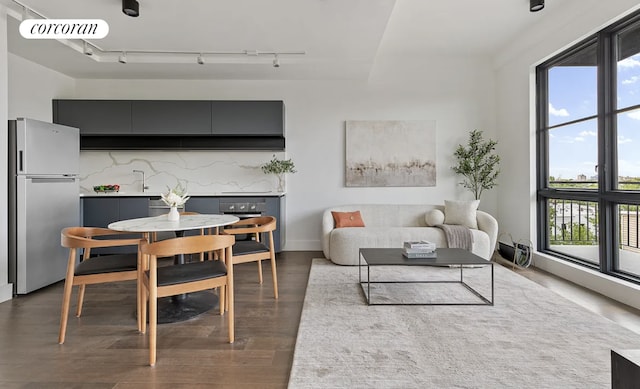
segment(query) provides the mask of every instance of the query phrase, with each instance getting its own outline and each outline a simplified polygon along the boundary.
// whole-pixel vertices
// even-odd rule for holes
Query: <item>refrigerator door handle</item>
[[[23,161],[23,150],[19,150],[18,155],[19,153],[18,162],[19,168],[17,169],[21,172],[25,171],[24,170]]]
[[[66,177],[56,177],[58,178],[50,177],[35,177],[31,176],[33,177],[27,177],[31,182],[35,184],[38,183],[62,183],[67,182],[72,183],[76,181],[76,178]]]

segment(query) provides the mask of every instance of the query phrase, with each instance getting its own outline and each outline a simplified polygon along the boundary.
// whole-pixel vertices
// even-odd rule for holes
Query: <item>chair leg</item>
[[[274,291],[274,295],[275,299],[278,299],[278,289],[277,272],[276,265],[275,256],[272,256],[270,260],[271,265],[272,277]]]
[[[262,264],[261,260],[258,260],[257,263],[258,267],[259,283],[260,284],[264,283],[263,282]]]
[[[84,298],[86,284],[82,284],[80,286],[79,284],[78,297],[76,313],[76,317],[80,317],[81,316]]]
[[[226,297],[225,288],[227,288],[223,285],[218,288],[219,290],[219,312],[221,316],[224,315],[225,310],[227,309],[226,305]]]
[[[155,292],[151,290],[149,301],[149,344],[150,352],[149,357],[150,365],[154,366],[156,362],[156,358],[157,324],[157,296]]]
[[[229,343],[234,343],[235,334],[234,321],[234,298],[233,285],[233,281],[228,282],[226,287],[227,291],[228,313],[227,311],[228,319]]]
[[[65,340],[66,334],[66,329],[68,320],[69,308],[73,286],[75,265],[76,249],[70,249],[68,264],[64,287],[62,303],[61,310],[61,314],[59,334],[58,344],[63,344]]]
[[[67,323],[68,321],[69,307],[71,298],[72,286],[72,280],[68,279],[65,282],[64,288],[62,305],[61,310],[61,316],[59,334],[59,338],[58,343],[63,344],[65,340]]]

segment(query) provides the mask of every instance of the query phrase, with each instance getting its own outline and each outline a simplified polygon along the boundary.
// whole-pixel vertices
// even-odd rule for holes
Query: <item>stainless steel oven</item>
[[[232,215],[237,217],[240,219],[245,219],[253,217],[259,217],[264,215],[266,210],[266,203],[264,202],[249,201],[245,202],[229,202],[221,201],[219,205],[219,213]],[[255,238],[248,234],[236,235],[236,241],[252,240]],[[228,226],[224,228],[234,228]]]

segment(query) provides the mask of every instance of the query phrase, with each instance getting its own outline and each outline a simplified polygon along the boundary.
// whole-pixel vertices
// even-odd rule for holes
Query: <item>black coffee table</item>
[[[494,263],[486,260],[466,250],[454,248],[440,248],[436,250],[436,258],[407,258],[403,256],[400,248],[360,248],[359,253],[359,281],[365,296],[368,305],[494,305]],[[371,285],[380,284],[439,284],[437,283],[459,284],[471,293],[477,297],[476,302],[411,302],[407,303],[397,302],[373,302],[371,296]],[[371,271],[381,266],[406,266],[459,268],[459,280],[396,280],[384,279],[380,281],[371,281]],[[485,297],[476,289],[465,282],[464,277],[464,267],[490,267],[490,298]],[[362,273],[366,268],[366,274]]]

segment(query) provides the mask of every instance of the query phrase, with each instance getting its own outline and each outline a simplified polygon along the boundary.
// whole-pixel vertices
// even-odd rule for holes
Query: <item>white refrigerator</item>
[[[8,194],[9,205],[9,282],[13,284],[15,294],[26,294],[61,280],[65,278],[68,250],[61,247],[60,235],[63,228],[80,225],[79,196],[79,129],[26,118],[10,119],[8,128],[9,154]]]

